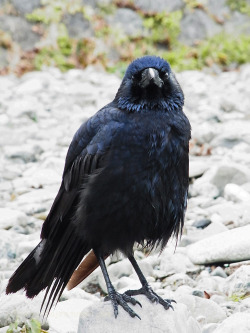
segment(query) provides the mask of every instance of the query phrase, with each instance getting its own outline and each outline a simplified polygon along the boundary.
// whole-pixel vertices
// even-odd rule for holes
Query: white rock
[[[219,305],[212,301],[212,300],[194,296],[190,295],[188,295],[182,294],[184,295],[179,295],[176,299],[177,302],[180,302],[186,304],[192,316],[197,319],[197,317],[201,316],[205,317],[205,323],[216,323],[221,321],[225,319],[227,317],[226,316],[225,312],[221,309]]]
[[[0,296],[0,327],[6,326],[13,322],[18,318],[18,322],[25,322],[29,318],[34,318],[40,320],[39,314],[42,301],[42,294],[39,295],[32,300],[27,298],[22,291],[21,291],[16,294],[12,294],[8,295],[2,294]]]
[[[230,161],[230,163],[221,162],[220,164],[216,165],[208,170],[202,177],[196,180],[195,185],[196,187],[208,183],[214,185],[221,191],[223,191],[226,184],[231,183],[240,185],[246,183],[250,180],[250,169],[242,165],[235,164]]]
[[[56,308],[52,310],[48,318],[48,321],[51,333],[76,333],[78,327],[79,317],[82,311],[87,307],[93,304],[94,308],[98,304],[98,300],[97,303],[89,300],[84,299],[70,299],[57,304]]]
[[[165,273],[165,277],[166,276],[177,273],[185,273],[195,268],[195,267],[186,254],[175,252],[177,253],[172,253],[172,251],[169,251],[165,250],[162,254],[160,258],[161,259],[160,266],[160,270]]]
[[[240,332],[245,333],[250,332],[250,317],[249,313],[235,313],[228,318],[226,319],[215,329],[214,333],[231,333]]]
[[[237,261],[246,260],[250,259],[250,244],[249,239],[250,229],[250,225],[234,229],[209,237],[189,246],[188,251],[188,255],[191,260],[194,264],[206,264],[220,262],[232,262]]]
[[[161,305],[152,303],[142,295],[135,298],[142,304],[142,308],[138,305],[134,306],[130,305],[133,309],[141,318],[141,321],[137,318],[131,318],[119,305],[118,312],[119,310],[118,317],[115,319],[111,302],[101,302],[86,308],[81,312],[78,329],[78,333],[102,332],[103,333],[125,333],[130,332],[137,333],[141,332],[148,333],[154,332],[175,333],[196,333],[201,332],[199,325],[195,319],[190,315],[185,305],[181,304],[174,304],[175,310],[165,310]]]
[[[178,273],[171,275],[172,276],[166,278],[163,283],[163,287],[170,286],[172,290],[176,290],[179,287],[183,285],[194,287],[196,286],[196,282],[192,279],[186,274],[182,273]]]
[[[224,289],[224,293],[228,295],[230,297],[235,297],[240,299],[242,297],[249,294],[250,290],[250,283],[249,285],[250,277],[250,266],[246,265],[244,265],[239,268],[231,275],[225,280],[226,283]]]
[[[199,159],[194,159],[191,157],[190,156],[189,169],[189,177],[191,178],[200,176],[204,174],[204,172],[208,170],[210,165],[209,161],[208,159],[201,161],[199,156]]]
[[[23,212],[16,210],[5,208],[0,208],[0,229],[8,229],[16,225],[22,225],[22,226],[26,224],[28,220],[27,216]]]
[[[250,202],[250,194],[241,187],[235,184],[227,184],[224,189],[224,197],[228,200],[230,200],[234,202]]]

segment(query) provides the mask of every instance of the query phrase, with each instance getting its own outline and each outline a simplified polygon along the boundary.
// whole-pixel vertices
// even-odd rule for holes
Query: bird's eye
[[[164,78],[167,79],[169,78],[169,73],[167,72],[165,73],[164,74]]]

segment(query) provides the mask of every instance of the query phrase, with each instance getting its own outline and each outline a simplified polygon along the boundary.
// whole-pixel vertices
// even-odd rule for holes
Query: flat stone
[[[174,305],[174,311],[166,310],[159,304],[151,303],[144,295],[136,296],[136,298],[142,305],[142,309],[139,305],[134,306],[129,304],[132,308],[141,318],[141,321],[137,318],[132,318],[118,305],[118,317],[115,319],[112,306],[110,301],[97,303],[85,308],[81,313],[80,316],[78,328],[78,333],[102,332],[105,333],[124,333],[131,332],[136,333],[143,332],[148,333],[155,332],[174,333],[196,333],[201,332],[199,325],[195,319],[190,315],[186,306],[180,303]]]
[[[191,260],[194,264],[209,264],[219,262],[232,262],[250,259],[250,243],[249,241],[250,225],[242,227],[217,234],[197,242],[189,246],[188,251],[188,255]]]

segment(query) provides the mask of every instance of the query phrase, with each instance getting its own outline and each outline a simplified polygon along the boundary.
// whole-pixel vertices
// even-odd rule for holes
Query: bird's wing
[[[49,234],[54,230],[57,224],[71,215],[72,215],[72,207],[77,206],[77,199],[79,195],[79,192],[83,187],[88,175],[92,174],[102,167],[104,160],[109,148],[110,136],[105,134],[105,126],[99,126],[95,120],[95,117],[92,117],[79,128],[70,144],[66,158],[62,181],[60,188],[49,213],[43,225],[41,235],[41,239],[48,238]]]

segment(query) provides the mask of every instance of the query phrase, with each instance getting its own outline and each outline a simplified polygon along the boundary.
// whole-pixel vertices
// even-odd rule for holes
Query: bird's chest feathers
[[[149,160],[153,163],[155,162],[159,167],[163,169],[167,167],[169,163],[176,163],[179,157],[180,139],[173,129],[169,126],[168,128],[160,130],[156,132],[153,132],[148,135],[148,156]]]

